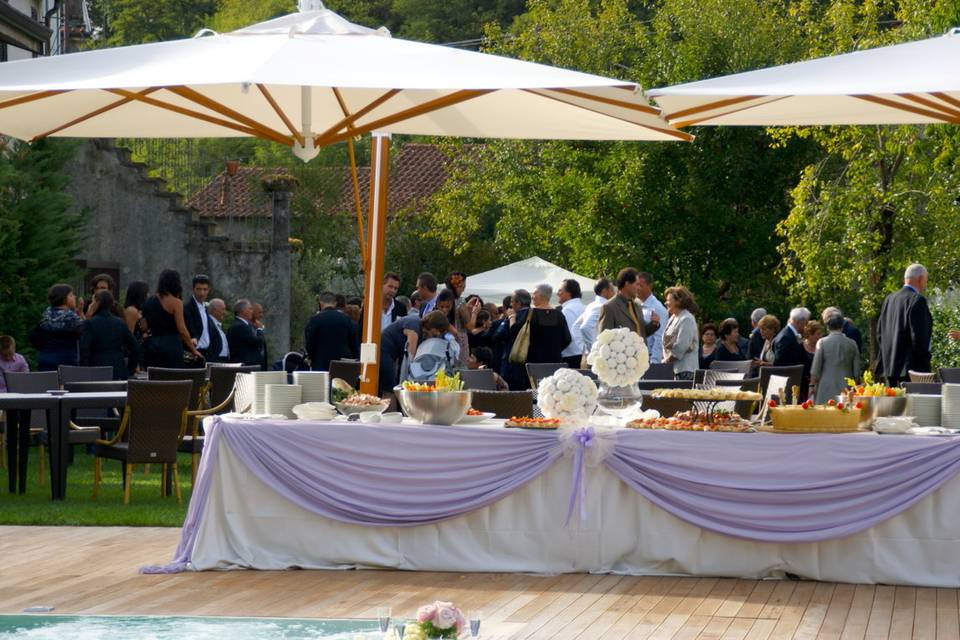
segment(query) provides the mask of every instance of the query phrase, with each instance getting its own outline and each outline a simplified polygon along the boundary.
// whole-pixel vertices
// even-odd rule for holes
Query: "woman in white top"
[[[780,330],[781,326],[780,322],[776,316],[768,314],[762,317],[759,321],[757,326],[764,341],[764,345],[759,358],[754,360],[754,367],[758,368],[764,366],[773,364],[774,360],[774,356],[773,341]]]
[[[663,336],[663,362],[673,362],[675,378],[682,380],[692,380],[699,365],[699,336],[696,321],[693,314],[697,309],[692,293],[684,286],[669,287],[665,292],[665,303],[670,316]]]

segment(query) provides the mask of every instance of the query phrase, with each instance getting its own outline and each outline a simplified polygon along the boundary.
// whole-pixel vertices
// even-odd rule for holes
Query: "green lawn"
[[[57,502],[50,500],[49,471],[45,463],[46,476],[43,487],[38,485],[38,449],[34,447],[30,449],[30,469],[27,479],[27,492],[23,495],[9,494],[6,468],[0,469],[0,525],[159,526],[179,527],[183,523],[191,490],[190,473],[190,455],[180,453],[179,464],[183,505],[178,505],[175,497],[160,498],[160,465],[152,465],[149,473],[144,473],[143,465],[135,466],[130,505],[122,505],[123,490],[122,485],[121,464],[113,460],[103,460],[103,476],[97,500],[92,500],[93,470],[93,458],[79,444],[75,448],[75,459],[68,472],[67,498]]]

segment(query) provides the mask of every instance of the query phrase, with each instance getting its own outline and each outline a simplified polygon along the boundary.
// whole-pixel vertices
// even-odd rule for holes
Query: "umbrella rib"
[[[888,99],[872,95],[854,95],[851,97],[866,101],[923,116],[946,123],[960,124],[960,118],[946,116],[945,114],[915,107],[911,105],[901,103]]]
[[[367,265],[367,246],[366,248],[363,220],[363,210],[361,197],[359,189],[359,179],[357,170],[353,137],[347,138],[348,153],[350,162],[351,178],[358,229],[358,244],[361,254],[363,264]],[[341,93],[337,87],[330,87],[339,105],[344,116],[349,118],[350,114],[344,99]],[[352,125],[347,126],[348,131],[353,129]]]
[[[576,90],[564,88],[553,88],[546,91],[557,92],[591,101],[598,102],[631,110],[635,110],[652,115],[660,115],[660,110],[647,105],[638,104],[591,94]]]
[[[931,95],[955,107],[960,108],[960,101],[959,101],[948,94],[941,92],[930,92],[930,96]]]
[[[317,142],[318,146],[336,143],[355,135],[369,132],[405,120],[410,119],[485,95],[495,91],[494,89],[485,89],[481,90],[460,90],[449,94],[357,127],[355,130],[322,139]]]
[[[580,109],[619,121],[662,133],[666,135],[674,137],[684,141],[691,141],[695,138],[690,134],[673,129],[669,127],[659,127],[637,122],[623,118],[595,109],[567,101],[539,90],[529,89],[524,89],[523,91],[545,98],[556,101],[569,106]]]
[[[752,100],[765,97],[761,95],[750,95],[746,96],[741,96],[707,103],[672,113],[668,116],[670,120],[690,115],[698,114],[703,112]]]
[[[757,103],[726,111],[724,111],[700,118],[696,118],[689,120],[676,122],[673,117],[670,118],[671,124],[676,127],[681,128],[696,125],[713,119],[720,118],[770,104],[794,96],[784,95]],[[771,96],[761,96],[768,98]]]
[[[262,134],[261,137],[269,138],[287,145],[292,145],[292,138],[284,135],[265,125],[210,98],[197,91],[186,86],[166,87],[170,92],[240,123]]]
[[[319,135],[315,139],[315,146],[322,146],[329,143],[326,140],[337,136],[339,131],[345,127],[349,129],[356,120],[365,115],[399,93],[400,89],[391,89],[374,100],[370,103],[353,114],[346,117]],[[354,134],[347,136],[351,138]]]
[[[911,101],[931,108],[948,116],[949,117],[956,118],[960,117],[960,111],[940,105],[933,101],[911,93],[903,93],[898,95]]]
[[[55,128],[35,136],[31,140],[31,142],[45,138],[80,123],[134,101],[135,97],[123,97],[123,98],[72,120]],[[159,86],[142,90],[135,95],[139,96],[144,96],[159,90]]]
[[[292,135],[302,147],[305,143],[302,133],[296,130],[295,126],[272,96],[264,84],[258,83],[257,86],[261,93],[273,109],[278,116],[284,123]]]
[[[0,103],[0,110],[10,107],[16,106],[34,101],[43,99],[72,91],[73,90],[51,90],[49,91],[43,91],[11,99]]]
[[[190,117],[213,124],[235,130],[254,137],[264,137],[259,132],[234,122],[227,121],[222,119],[158,100],[145,96],[141,96],[130,91],[122,89],[109,89],[110,92],[119,95],[132,97],[133,99],[158,108],[171,111],[178,114]],[[272,137],[267,139],[275,140]]]

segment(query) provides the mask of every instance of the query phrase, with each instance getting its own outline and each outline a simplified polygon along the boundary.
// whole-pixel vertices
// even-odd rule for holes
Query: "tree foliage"
[[[79,271],[72,259],[79,252],[83,231],[83,214],[69,212],[73,201],[64,190],[68,179],[63,169],[78,149],[75,141],[43,140],[30,145],[16,144],[5,147],[0,155],[0,256],[4,256],[0,263],[0,334],[9,334],[18,339],[18,349],[30,353],[25,337],[38,321],[41,311],[46,305],[46,291],[55,282],[73,282]]]

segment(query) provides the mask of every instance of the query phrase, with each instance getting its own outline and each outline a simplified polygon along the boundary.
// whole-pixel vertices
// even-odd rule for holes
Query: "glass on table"
[[[397,620],[394,624],[394,629],[397,640],[404,640],[405,630],[407,623],[405,620]]]
[[[478,610],[471,610],[468,615],[468,619],[470,628],[470,632],[471,638],[475,639],[479,637],[482,617],[482,611]]]
[[[389,628],[392,615],[392,609],[389,607],[378,607],[377,612],[379,627],[381,633],[385,633]]]

